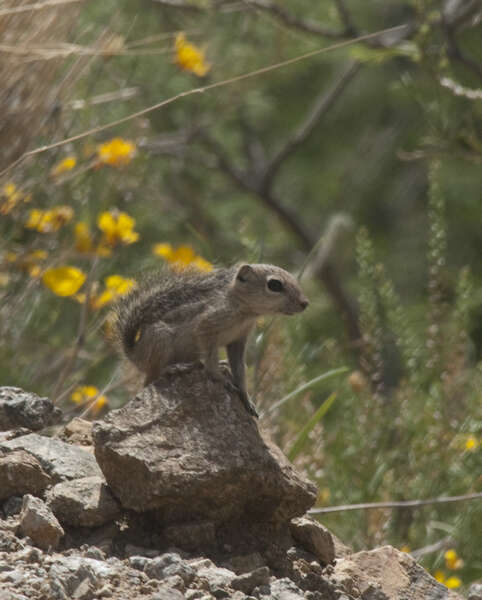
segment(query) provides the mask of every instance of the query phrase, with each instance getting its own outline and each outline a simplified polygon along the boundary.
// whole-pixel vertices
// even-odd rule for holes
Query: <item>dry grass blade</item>
[[[0,91],[0,113],[2,117],[0,124],[0,165],[7,165],[24,153],[33,139],[55,112],[55,82],[59,68],[63,62],[62,56],[44,63],[29,64],[24,57],[3,53],[0,57],[0,79],[2,83]],[[65,2],[42,3],[42,18],[38,18],[38,12],[26,0],[11,0],[0,12],[0,45],[10,47],[41,46],[54,40],[60,42],[67,38],[78,13],[76,6],[64,6]]]

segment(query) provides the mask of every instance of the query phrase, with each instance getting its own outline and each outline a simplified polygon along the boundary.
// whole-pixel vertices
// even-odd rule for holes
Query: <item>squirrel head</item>
[[[231,286],[231,292],[234,298],[254,314],[258,315],[271,314],[279,314],[291,315],[303,311],[309,303],[298,282],[290,273],[276,266],[267,264],[241,264],[236,270]]]

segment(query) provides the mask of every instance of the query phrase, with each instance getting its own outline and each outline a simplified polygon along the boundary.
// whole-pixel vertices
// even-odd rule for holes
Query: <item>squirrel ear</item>
[[[242,264],[238,269],[236,275],[236,280],[238,280],[242,282],[245,282],[252,278],[254,274],[254,270],[252,268],[249,264]]]

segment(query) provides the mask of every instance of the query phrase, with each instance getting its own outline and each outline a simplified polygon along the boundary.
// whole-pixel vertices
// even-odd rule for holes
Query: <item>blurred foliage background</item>
[[[0,173],[0,382],[51,396],[68,414],[95,415],[126,402],[130,392],[109,339],[109,306],[132,287],[138,274],[167,262],[175,269],[192,263],[203,270],[240,261],[272,262],[299,274],[312,303],[300,317],[261,321],[249,347],[249,386],[263,414],[261,424],[320,487],[317,507],[379,501],[398,501],[481,492],[482,306],[482,104],[482,11],[478,0],[322,0],[240,0],[44,0],[5,0],[0,7]],[[481,500],[410,508],[362,510],[321,515],[324,523],[356,549],[387,543],[412,552],[447,587],[461,587],[481,576]]]

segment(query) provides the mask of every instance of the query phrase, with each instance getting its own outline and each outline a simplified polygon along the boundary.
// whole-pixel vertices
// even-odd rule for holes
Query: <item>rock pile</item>
[[[238,398],[205,376],[203,369],[194,369],[182,374],[173,373],[146,389],[130,403],[93,425],[77,418],[52,437],[32,432],[25,415],[37,412],[40,423],[49,424],[60,417],[48,401],[14,388],[0,388],[0,600],[91,600],[98,598],[164,600],[232,598],[236,600],[411,600],[455,600],[459,597],[429,576],[410,556],[389,547],[353,554],[323,526],[305,515],[315,500],[315,486],[301,477],[273,444],[263,438],[254,419],[248,415]],[[17,406],[20,413],[17,417],[11,406]]]

